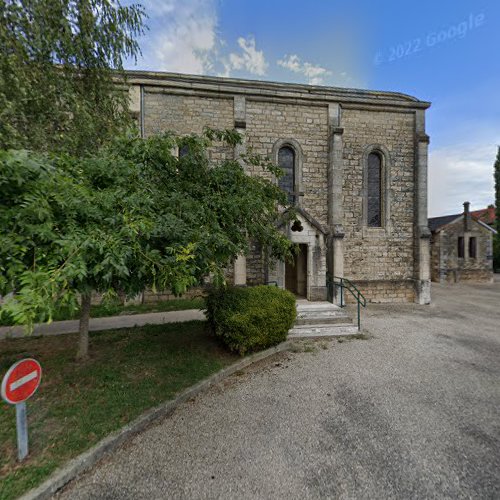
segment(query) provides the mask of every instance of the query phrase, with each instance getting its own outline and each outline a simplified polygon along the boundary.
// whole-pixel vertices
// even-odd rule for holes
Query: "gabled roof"
[[[304,209],[299,207],[295,207],[295,211],[299,214],[308,222],[315,228],[318,230],[323,234],[327,234],[328,230],[305,210]]]
[[[454,221],[458,218],[462,216],[464,214],[453,214],[455,215],[450,215],[431,218],[428,219],[428,225],[431,232],[435,232],[443,226],[448,224]]]
[[[439,231],[443,227],[451,223],[456,221],[461,218],[465,215],[461,213],[459,214],[450,215],[431,218],[428,219],[428,226],[431,232]],[[496,235],[497,231],[493,227],[489,225],[479,218],[473,215],[474,213],[482,211],[471,212],[471,219],[487,229],[495,233]]]

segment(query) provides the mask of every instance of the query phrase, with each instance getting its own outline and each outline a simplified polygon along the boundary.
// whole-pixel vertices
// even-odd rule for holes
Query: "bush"
[[[288,291],[273,286],[258,286],[254,287],[225,287],[212,289],[208,294],[206,301],[206,315],[212,331],[233,351],[238,352],[242,355],[248,352],[261,350],[277,344],[285,340],[288,332],[293,325],[296,317],[295,297]]]

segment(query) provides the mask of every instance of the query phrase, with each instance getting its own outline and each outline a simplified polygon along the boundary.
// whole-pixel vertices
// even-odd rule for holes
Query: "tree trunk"
[[[89,321],[90,315],[91,297],[91,293],[81,295],[81,307],[79,327],[79,341],[77,355],[76,357],[77,361],[83,361],[88,359],[89,333]]]
[[[122,290],[118,290],[117,294],[120,301],[120,305],[123,306],[125,305],[126,299],[126,295],[124,291]]]

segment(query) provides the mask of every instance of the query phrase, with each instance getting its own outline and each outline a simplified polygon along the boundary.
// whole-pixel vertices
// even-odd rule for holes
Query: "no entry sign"
[[[7,403],[16,404],[23,402],[33,395],[40,383],[42,371],[40,364],[35,359],[24,359],[14,364],[7,372],[3,379],[1,387],[1,396]]]
[[[16,421],[18,452],[18,458],[20,462],[28,455],[28,438],[26,400],[34,394],[40,384],[42,371],[39,363],[33,359],[29,358],[20,361],[11,366],[3,378],[1,386],[1,396],[7,403],[15,405],[16,411]]]

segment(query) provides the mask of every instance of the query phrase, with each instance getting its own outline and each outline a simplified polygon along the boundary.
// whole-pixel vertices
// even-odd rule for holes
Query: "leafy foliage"
[[[165,274],[164,263],[156,251],[144,242],[154,229],[152,200],[147,196],[146,187],[140,180],[141,173],[138,166],[109,154],[79,159],[63,155],[55,156],[15,151],[0,152],[0,187],[4,194],[1,204],[0,221],[4,230],[0,236],[0,295],[11,294],[2,307],[17,323],[31,325],[35,321],[51,320],[55,308],[69,304],[76,308],[77,293],[88,293],[92,290],[111,293],[120,289],[129,294],[140,291],[161,266]]]
[[[136,39],[143,31],[144,9],[138,5],[123,7],[118,0],[3,0],[0,4],[0,123],[0,149],[29,149],[39,151],[64,151],[80,154],[95,150],[130,123],[127,94],[112,81],[123,77],[122,62],[124,57],[135,58],[139,51]]]
[[[247,176],[243,166],[233,160],[216,163],[210,161],[208,149],[216,138],[233,145],[241,138],[234,132],[208,130],[204,136],[181,138],[168,134],[143,140],[133,135],[121,138],[95,155],[77,158],[63,154],[52,155],[22,151],[0,152],[0,220],[3,230],[0,236],[0,295],[7,296],[0,311],[22,324],[32,325],[36,321],[50,321],[56,309],[65,305],[76,307],[78,294],[87,295],[93,290],[112,296],[120,292],[130,296],[148,287],[170,290],[179,295],[211,273],[216,283],[223,283],[224,269],[238,254],[247,251],[249,238],[256,240],[270,249],[271,256],[285,258],[290,254],[291,244],[278,228],[283,213],[278,211],[277,204],[286,204],[286,195],[269,179]],[[189,153],[179,158],[172,153],[180,146],[188,146]],[[262,159],[261,167],[277,175],[280,171]],[[258,165],[258,156],[249,160]]]
[[[211,162],[209,151],[215,142],[221,142],[234,147],[242,138],[234,131],[220,131],[207,129],[202,136],[177,137],[169,133],[144,140],[135,137],[126,138],[118,145],[122,155],[130,161],[141,165],[147,186],[156,186],[150,192],[154,198],[156,241],[161,246],[188,249],[183,258],[193,257],[192,269],[195,282],[210,274],[216,283],[224,282],[224,268],[239,254],[247,252],[249,240],[258,241],[263,247],[269,248],[270,258],[285,258],[291,254],[291,243],[278,228],[285,218],[293,217],[293,211],[278,212],[277,205],[286,206],[287,202],[286,195],[276,184],[262,176],[253,177],[246,174],[244,165],[235,160],[228,160],[217,163]],[[281,175],[281,170],[256,154],[243,158],[243,163],[255,166],[272,175]],[[178,158],[171,152],[184,147],[188,154]],[[157,281],[157,285],[163,288],[167,286],[166,282]],[[176,293],[183,293],[180,287]]]
[[[249,288],[227,287],[213,288],[207,296],[207,318],[214,333],[223,340],[230,349],[242,355],[249,352],[265,349],[286,340],[287,334],[294,323],[296,316],[296,303],[293,294],[277,287],[267,286],[258,286]]]

